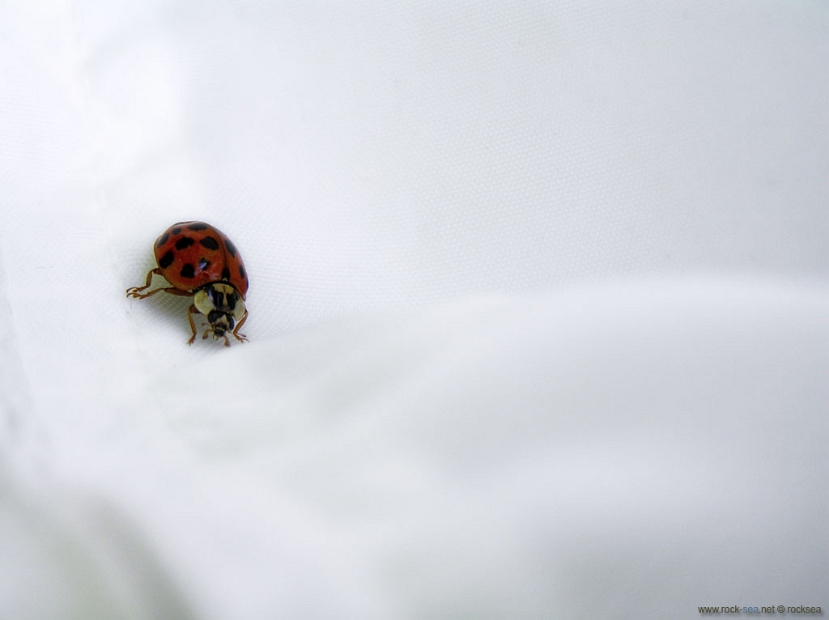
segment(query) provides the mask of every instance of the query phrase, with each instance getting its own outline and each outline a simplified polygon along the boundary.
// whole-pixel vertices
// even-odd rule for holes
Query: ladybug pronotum
[[[205,222],[190,221],[173,224],[154,243],[154,252],[158,267],[148,272],[145,286],[127,288],[126,297],[144,299],[161,291],[178,296],[193,297],[193,303],[187,311],[192,334],[188,344],[194,343],[197,331],[193,316],[199,314],[204,315],[210,325],[202,335],[205,340],[211,332],[215,339],[224,338],[224,346],[229,346],[228,331],[240,342],[248,341],[239,331],[248,316],[244,301],[249,285],[249,281],[242,259],[232,241],[223,233]],[[145,291],[149,289],[154,275],[160,275],[172,286]]]

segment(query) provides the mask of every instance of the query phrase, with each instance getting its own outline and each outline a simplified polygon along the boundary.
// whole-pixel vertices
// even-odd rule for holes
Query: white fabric
[[[410,618],[475,617],[699,618],[698,605],[823,605],[829,580],[829,285],[829,123],[829,9],[825,3],[728,2],[265,2],[38,0],[1,6],[0,49],[0,617]],[[151,243],[168,224],[185,219],[208,220],[229,234],[243,253],[251,279],[247,344],[226,349],[210,341],[189,346],[184,298],[129,300],[123,294],[152,268]]]

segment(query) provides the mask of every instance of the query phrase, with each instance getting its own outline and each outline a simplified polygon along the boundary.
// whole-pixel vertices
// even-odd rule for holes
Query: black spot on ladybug
[[[160,237],[157,242],[156,247],[160,248],[168,241],[169,237],[169,233],[166,233]]]
[[[177,250],[182,250],[193,245],[195,242],[193,238],[184,236],[177,240],[175,246]]]
[[[178,235],[181,231],[182,230],[181,227],[174,227],[171,231],[173,235]]]
[[[181,268],[180,272],[180,276],[186,278],[193,278],[195,274],[193,264],[187,263]]]
[[[222,271],[221,278],[223,280],[229,280],[230,276],[230,274],[229,270],[226,266]]]
[[[161,257],[158,262],[159,266],[163,269],[165,269],[171,265],[174,259],[174,253],[170,250]]]
[[[239,273],[242,279],[246,279],[246,275],[245,270],[243,265],[240,265],[239,268]]]
[[[226,296],[227,298],[227,305],[232,313],[235,308],[237,297],[238,296],[234,293]]]
[[[225,244],[228,250],[228,251],[232,257],[235,257],[237,251],[234,245],[230,240],[226,238],[225,240]]]
[[[201,258],[199,262],[198,268],[201,270],[205,270],[210,265],[210,261],[206,260],[205,258]]]
[[[202,222],[196,222],[194,223],[189,225],[187,228],[192,231],[198,231],[206,229],[210,227],[206,224]]]
[[[219,248],[219,244],[217,240],[212,237],[208,236],[201,239],[199,243],[206,248],[212,250],[216,250]]]

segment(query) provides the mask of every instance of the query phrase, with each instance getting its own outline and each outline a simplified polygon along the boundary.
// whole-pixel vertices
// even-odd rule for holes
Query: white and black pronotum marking
[[[246,311],[244,301],[234,287],[228,284],[220,282],[206,285],[195,292],[193,307],[200,313],[206,316],[212,328],[204,333],[203,339],[212,331],[216,339],[223,337],[227,340],[226,332],[230,332],[236,335],[234,328],[237,322],[241,323],[245,319]]]

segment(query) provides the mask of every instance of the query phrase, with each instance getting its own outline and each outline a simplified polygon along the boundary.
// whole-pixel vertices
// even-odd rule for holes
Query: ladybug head
[[[206,316],[215,338],[222,338],[226,332],[233,330],[235,323],[246,314],[244,301],[234,287],[226,283],[211,283],[199,289],[194,295],[194,305],[199,312]]]

